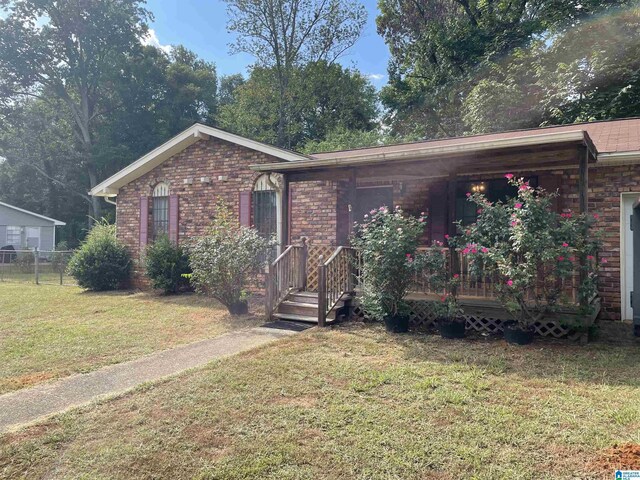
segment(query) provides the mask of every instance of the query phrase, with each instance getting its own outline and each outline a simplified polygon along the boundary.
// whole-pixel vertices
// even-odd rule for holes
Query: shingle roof
[[[473,142],[486,141],[558,132],[565,132],[583,130],[587,132],[599,153],[606,153],[636,151],[640,151],[640,118],[629,119],[545,127],[526,130],[519,130],[499,133],[459,137],[392,145],[314,154],[310,156],[316,159],[350,157],[356,151],[360,154],[377,154],[407,151],[432,146],[444,146],[465,144]]]

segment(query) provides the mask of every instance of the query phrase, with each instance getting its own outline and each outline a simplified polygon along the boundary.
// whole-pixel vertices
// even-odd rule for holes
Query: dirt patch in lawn
[[[629,444],[617,445],[607,449],[590,465],[595,473],[609,474],[617,470],[636,470],[640,469],[640,444],[636,444],[628,443]]]

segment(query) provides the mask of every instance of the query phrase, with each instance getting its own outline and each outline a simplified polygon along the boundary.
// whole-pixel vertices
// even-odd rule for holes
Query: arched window
[[[280,223],[279,219],[280,215],[280,207],[279,203],[280,196],[276,186],[271,180],[270,176],[266,174],[259,177],[255,183],[252,198],[253,222],[255,228],[257,229],[261,236],[279,241],[280,237],[279,231]]]
[[[155,187],[152,195],[153,199],[152,210],[152,231],[153,239],[156,240],[159,236],[168,235],[169,225],[169,186],[164,182],[160,182]]]

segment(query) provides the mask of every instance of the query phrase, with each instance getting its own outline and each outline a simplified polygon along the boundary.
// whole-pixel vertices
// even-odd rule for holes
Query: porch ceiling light
[[[471,186],[471,191],[474,193],[483,193],[487,190],[487,186],[485,182],[479,182],[481,183],[473,184]]]

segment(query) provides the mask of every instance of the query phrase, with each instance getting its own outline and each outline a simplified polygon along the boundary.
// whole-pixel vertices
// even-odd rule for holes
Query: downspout
[[[110,197],[103,197],[105,201],[106,202],[112,205],[117,206],[117,202],[110,199]]]

